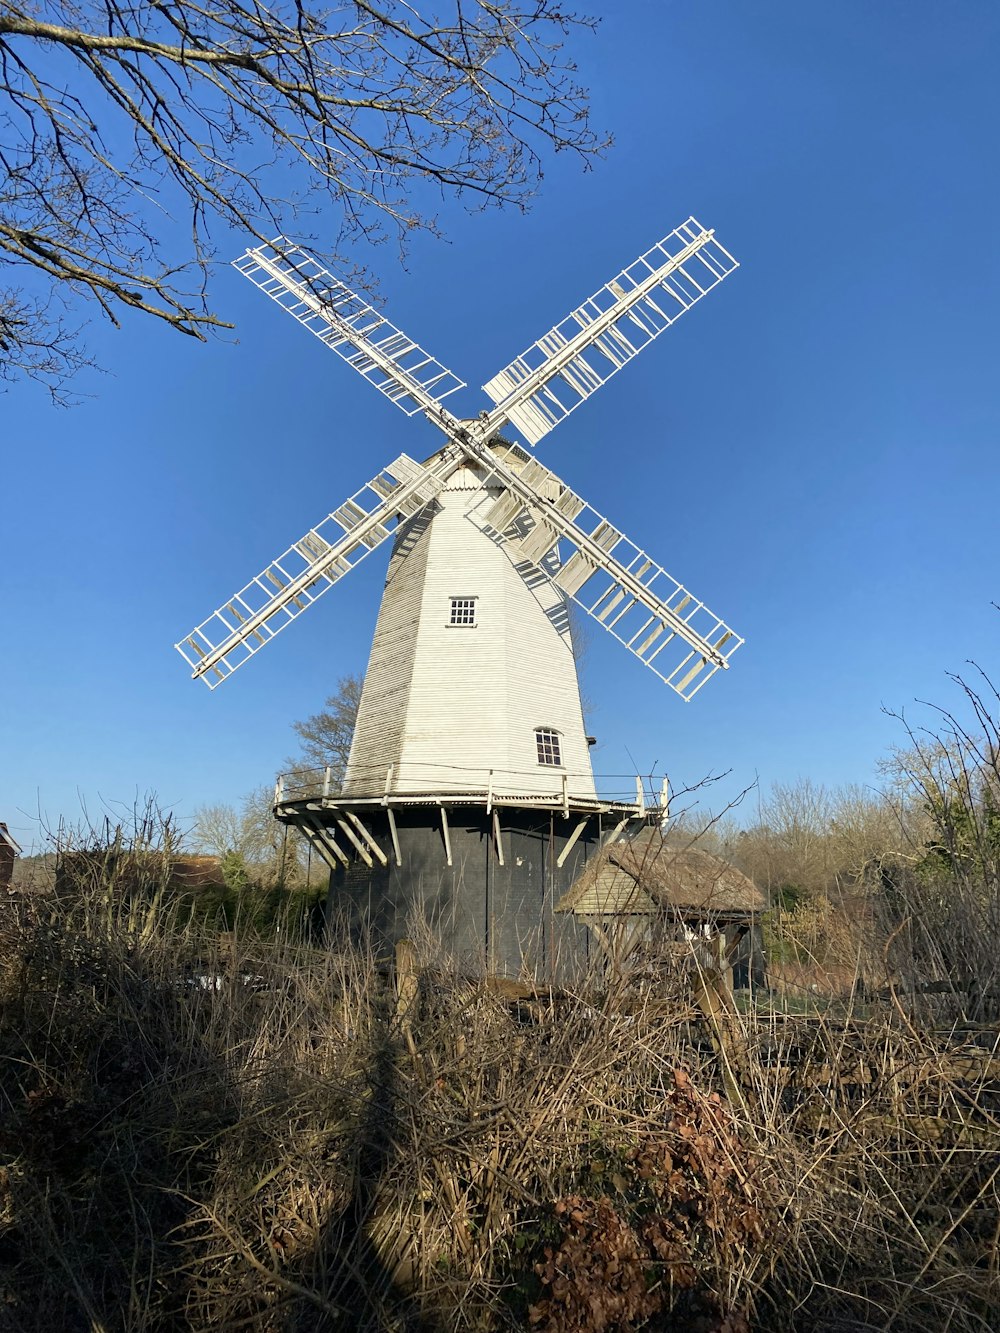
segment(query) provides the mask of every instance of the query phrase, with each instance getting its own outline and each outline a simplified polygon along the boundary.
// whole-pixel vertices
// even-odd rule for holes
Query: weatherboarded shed
[[[671,940],[718,941],[734,987],[765,983],[760,922],[766,899],[754,883],[734,866],[700,849],[678,845],[665,839],[659,827],[645,827],[630,838],[609,844],[592,857],[556,906],[556,912],[569,913],[588,926],[608,956],[620,961],[640,948]]]

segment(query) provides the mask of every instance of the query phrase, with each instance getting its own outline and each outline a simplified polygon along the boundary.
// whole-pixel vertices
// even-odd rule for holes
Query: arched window
[[[538,763],[547,766],[562,766],[560,733],[550,728],[538,727],[534,731],[536,742]]]

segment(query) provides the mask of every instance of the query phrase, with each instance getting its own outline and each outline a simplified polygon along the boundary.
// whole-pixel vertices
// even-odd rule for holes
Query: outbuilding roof
[[[659,828],[647,827],[628,839],[605,846],[590,859],[575,882],[556,905],[556,910],[581,916],[644,915],[664,910],[686,917],[744,916],[758,914],[766,907],[764,896],[754,883],[729,863],[700,849],[675,845],[665,840]]]
[[[5,823],[0,822],[0,842],[8,846],[13,849],[15,855],[20,855],[21,849],[10,833]]]

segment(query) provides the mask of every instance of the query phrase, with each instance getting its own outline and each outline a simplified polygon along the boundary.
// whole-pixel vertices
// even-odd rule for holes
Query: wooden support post
[[[402,862],[397,827],[393,811],[391,806],[387,806],[387,813],[390,832],[394,853],[397,866],[401,866]]]
[[[487,818],[492,811],[493,785],[493,771],[492,767],[489,771],[486,807]]]
[[[450,867],[453,865],[449,826],[446,809],[443,804],[440,807],[441,811],[443,836],[445,845],[447,865]]]
[[[382,850],[373,835],[363,824],[357,815],[352,811],[346,811],[347,817],[355,828],[360,834],[384,867],[388,864],[388,858]]]
[[[338,818],[336,822],[338,826],[347,838],[353,845],[367,865],[372,868],[374,863],[370,854],[365,846],[354,831],[347,822],[346,819]]]
[[[492,812],[493,822],[493,831],[497,858],[499,865],[503,866],[505,865],[501,830],[499,820],[498,811],[494,809]]]
[[[747,1100],[737,1075],[746,1066],[746,1040],[731,991],[718,971],[704,969],[696,961],[696,970],[693,980],[694,1001],[707,1020],[710,1036],[719,1058],[723,1081],[727,1094],[732,1102],[748,1112]]]
[[[416,955],[414,947],[410,940],[403,938],[395,944],[395,959],[394,980],[396,1015],[404,1033],[408,1034],[411,1020],[414,1016],[419,990]]]
[[[565,818],[569,818],[569,813],[568,782],[566,774],[562,774],[562,788],[563,810]]]
[[[336,869],[342,864],[345,868],[349,863],[349,859],[326,828],[324,828],[314,816],[307,815],[307,824],[303,825],[303,830],[312,845],[316,847],[322,857],[332,869]]]
[[[584,830],[588,822],[588,816],[579,821],[556,860],[556,864],[558,868],[562,867],[567,859],[573,847]]]
[[[601,846],[606,846],[612,842],[624,828],[633,816],[630,814],[625,814],[618,822],[608,834],[601,840]]]
[[[339,869],[339,863],[320,837],[304,826],[303,831],[311,846],[316,848],[318,854],[331,871]]]

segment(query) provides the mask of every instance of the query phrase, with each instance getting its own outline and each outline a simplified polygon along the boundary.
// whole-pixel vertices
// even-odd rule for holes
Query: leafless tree
[[[310,770],[331,769],[332,790],[339,790],[345,773],[357,717],[363,683],[361,676],[348,674],[339,679],[335,691],[326,700],[320,711],[292,725],[301,742],[300,755],[287,759],[286,766],[289,770]]]
[[[736,858],[741,869],[763,888],[773,892],[790,886],[816,895],[827,891],[830,872],[830,828],[833,811],[831,796],[825,787],[804,777],[793,783],[775,783],[769,796],[761,803],[758,822],[743,832],[736,843]]]
[[[952,675],[958,698],[952,708],[929,704],[932,725],[916,725],[897,714],[906,732],[906,744],[894,752],[886,772],[922,813],[921,840],[912,847],[911,872],[895,876],[885,905],[888,924],[893,926],[891,957],[900,972],[925,985],[936,982],[954,988],[960,1017],[996,1019],[1000,1005],[1000,688],[983,669],[973,663],[974,675]]]
[[[268,785],[255,788],[242,797],[238,805],[220,804],[198,806],[192,834],[194,844],[202,851],[221,857],[235,852],[244,862],[255,883],[265,888],[277,883],[291,884],[302,877],[307,857],[307,849],[299,833],[276,820],[273,813],[273,786]]]
[[[540,178],[545,152],[565,149],[587,160],[603,146],[588,125],[586,98],[563,46],[571,28],[594,24],[564,9],[559,0],[444,0],[432,9],[402,0],[346,0],[323,7],[283,0],[266,7],[240,0],[3,0],[0,11],[0,244],[11,272],[0,289],[0,376],[34,376],[58,396],[67,378],[86,358],[71,320],[78,298],[90,298],[116,326],[124,310],[140,310],[195,338],[226,324],[206,300],[214,223],[263,240],[282,230],[307,243],[306,220],[313,216],[320,254],[348,277],[350,245],[437,228],[423,200],[458,195],[472,203],[525,206]]]

